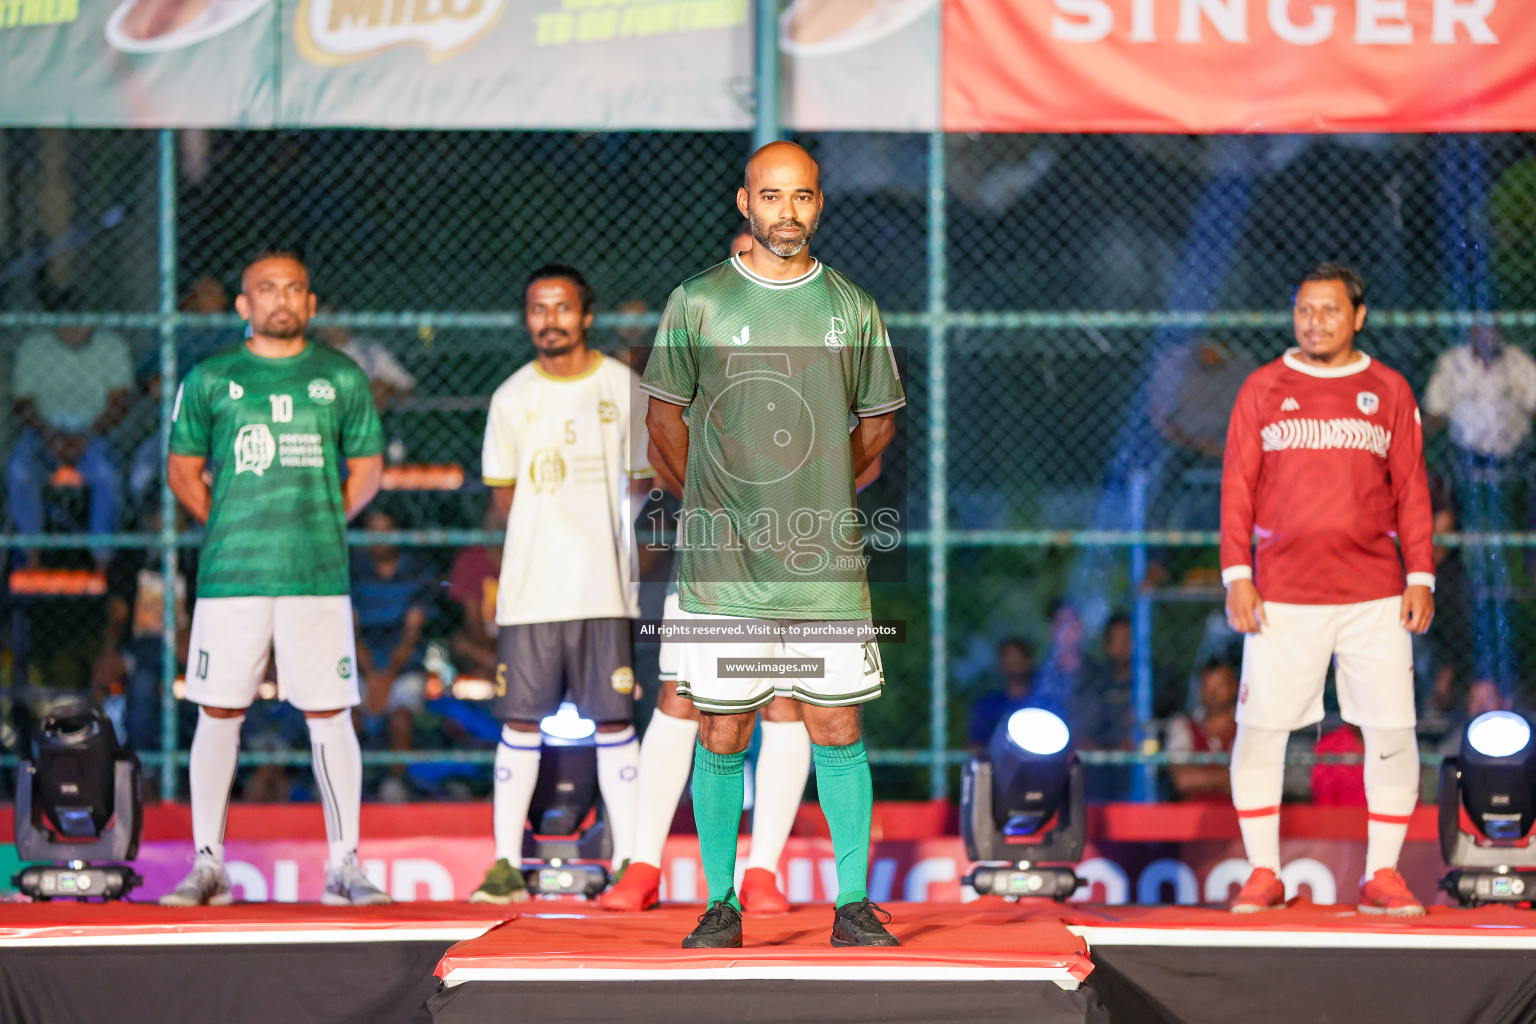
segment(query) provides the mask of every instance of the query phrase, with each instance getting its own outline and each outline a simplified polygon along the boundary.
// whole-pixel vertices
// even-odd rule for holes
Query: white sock
[[[1253,868],[1266,868],[1277,873],[1280,869],[1279,816],[1283,786],[1284,758],[1289,735],[1287,731],[1251,727],[1239,724],[1231,759],[1231,789],[1247,857]]]
[[[690,779],[694,749],[699,731],[698,722],[655,711],[640,745],[639,770],[643,783],[638,793],[636,832],[630,860],[660,867],[666,840],[683,791]]]
[[[346,710],[328,717],[306,718],[312,749],[312,766],[324,811],[329,850],[328,867],[338,867],[350,856],[356,856],[360,829],[360,813],[362,794],[362,764],[360,748],[350,713]]]
[[[633,727],[629,726],[618,732],[597,734],[595,738],[598,779],[612,841],[612,862],[616,867],[633,856],[638,811],[637,798],[640,774],[640,743]]]
[[[765,719],[761,723],[761,743],[755,772],[756,800],[753,812],[752,837],[748,869],[761,868],[776,873],[781,855],[802,801],[811,763],[811,745],[804,722],[776,722]]]
[[[196,851],[223,861],[225,825],[239,750],[241,728],[245,717],[221,718],[212,716],[200,708],[189,759],[189,780],[193,838]]]
[[[1419,798],[1419,757],[1415,731],[1411,728],[1390,730],[1362,728],[1365,751],[1364,780],[1368,806],[1368,837],[1365,872],[1367,879],[1380,869],[1396,867],[1410,818]]]
[[[524,833],[540,763],[541,737],[539,732],[522,732],[504,725],[494,760],[493,809],[495,858],[504,859],[514,866],[521,865]]]

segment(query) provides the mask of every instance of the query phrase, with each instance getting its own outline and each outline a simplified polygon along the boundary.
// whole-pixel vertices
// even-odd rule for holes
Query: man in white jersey
[[[634,693],[631,622],[639,613],[633,523],[651,478],[644,425],[630,410],[638,378],[627,366],[585,346],[593,315],[593,293],[582,274],[571,266],[549,265],[532,272],[525,289],[525,316],[538,355],[501,385],[492,397],[482,455],[482,476],[509,520],[495,611],[498,628],[495,712],[504,724],[494,764],[495,862],[470,900],[506,904],[528,898],[520,866],[523,835],[540,762],[540,720],[554,713],[567,693],[583,716],[597,723],[597,770],[619,874],[633,847],[639,751],[633,723]]]

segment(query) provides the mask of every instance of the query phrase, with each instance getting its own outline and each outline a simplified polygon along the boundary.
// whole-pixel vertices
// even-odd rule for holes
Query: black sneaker
[[[836,909],[830,945],[837,947],[868,946],[876,947],[900,945],[899,941],[885,929],[884,924],[890,922],[892,916],[867,898],[859,902],[846,904]]]
[[[683,941],[682,948],[738,948],[742,946],[742,918],[740,912],[730,903],[735,894],[732,888],[725,899],[715,902],[700,916],[698,925]]]

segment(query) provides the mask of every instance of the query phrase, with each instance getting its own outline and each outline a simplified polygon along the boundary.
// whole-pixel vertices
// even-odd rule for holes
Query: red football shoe
[[[659,892],[660,872],[658,867],[641,862],[631,862],[620,880],[598,896],[596,903],[604,910],[620,912],[636,912],[653,909],[659,905]]]
[[[775,873],[764,868],[749,868],[744,874],[739,893],[739,899],[745,913],[757,915],[770,915],[787,913],[790,908],[789,902],[778,890]]]
[[[1402,875],[1395,868],[1382,868],[1362,882],[1357,908],[1360,913],[1404,917],[1425,915],[1425,909],[1412,893]]]
[[[1266,868],[1255,868],[1232,904],[1231,911],[1238,914],[1252,913],[1284,907],[1285,899],[1285,887],[1274,871]]]

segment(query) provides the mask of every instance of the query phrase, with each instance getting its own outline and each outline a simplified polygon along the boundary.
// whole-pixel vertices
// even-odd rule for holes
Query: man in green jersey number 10
[[[662,478],[682,483],[683,501],[677,529],[679,602],[668,626],[697,633],[682,638],[676,689],[702,712],[692,793],[710,902],[684,947],[729,947],[742,945],[741,907],[732,886],[743,795],[743,762],[757,711],[782,695],[800,701],[836,857],[838,889],[831,941],[836,946],[897,946],[866,891],[873,789],[857,706],[880,695],[884,676],[873,635],[862,526],[854,501],[856,477],[871,467],[894,433],[894,414],[906,402],[887,334],[875,303],[863,289],[810,256],[807,248],[824,207],[817,164],[801,147],[783,142],[768,145],[752,156],[736,200],[754,235],[752,248],[680,285],[669,299],[640,388],[650,396],[647,424]]]
[[[176,397],[167,474],[171,488],[193,517],[206,524],[188,659],[186,698],[201,706],[189,762],[195,863],[189,875],[160,902],[173,906],[220,905],[232,901],[231,883],[223,861],[224,826],[239,749],[240,728],[275,651],[279,694],[306,715],[329,844],[323,899],[327,904],[377,904],[391,901],[364,873],[357,857],[362,775],[361,754],[348,709],[359,702],[345,524],[377,494],[382,476],[382,430],[366,377],[354,361],[326,346],[306,342],[305,330],[316,309],[307,269],[297,252],[268,250],[245,266],[236,309],[250,323],[251,337],[202,361],[187,374]]]

